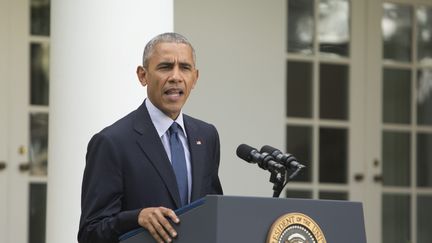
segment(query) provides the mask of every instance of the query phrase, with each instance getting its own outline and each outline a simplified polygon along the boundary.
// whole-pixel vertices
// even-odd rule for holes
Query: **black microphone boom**
[[[242,159],[250,163],[257,163],[260,168],[271,171],[272,172],[281,172],[285,170],[285,168],[282,164],[278,163],[273,160],[274,158],[266,152],[262,153],[258,152],[257,149],[245,144],[240,144],[242,145],[239,145],[236,151],[237,156]]]
[[[260,152],[263,153],[267,153],[271,155],[277,162],[282,164],[283,165],[287,168],[293,170],[295,170],[299,168],[304,168],[305,166],[299,163],[296,158],[292,155],[287,153],[283,153],[279,150],[271,146],[267,145],[266,145],[261,148]]]

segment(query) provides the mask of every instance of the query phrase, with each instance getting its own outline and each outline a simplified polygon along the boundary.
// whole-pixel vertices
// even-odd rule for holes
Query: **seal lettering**
[[[272,225],[268,234],[266,243],[275,243],[298,242],[321,243],[327,243],[324,234],[317,223],[311,218],[304,214],[300,213],[288,213],[278,218]]]

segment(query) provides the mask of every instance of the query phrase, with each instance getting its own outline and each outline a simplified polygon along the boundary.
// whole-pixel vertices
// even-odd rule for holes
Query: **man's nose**
[[[182,77],[180,69],[178,66],[174,66],[174,68],[172,70],[170,78],[170,81],[174,82],[178,82],[182,80]]]
[[[182,80],[182,76],[180,68],[177,66],[175,66],[172,70],[171,75],[169,81],[174,82],[181,82]]]

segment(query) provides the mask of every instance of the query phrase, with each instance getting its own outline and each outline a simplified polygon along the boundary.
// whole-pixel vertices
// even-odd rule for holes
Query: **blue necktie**
[[[172,164],[175,174],[179,191],[181,202],[181,206],[187,205],[188,200],[188,184],[187,171],[185,155],[183,146],[180,139],[179,135],[182,131],[181,127],[175,122],[169,128],[170,135],[169,140],[171,151],[171,160]]]

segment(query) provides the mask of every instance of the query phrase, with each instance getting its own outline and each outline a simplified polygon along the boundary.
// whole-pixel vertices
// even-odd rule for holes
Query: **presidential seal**
[[[326,240],[322,231],[317,223],[312,219],[306,215],[301,213],[289,213],[282,216],[275,221],[271,227],[267,239],[266,243],[326,243]]]

